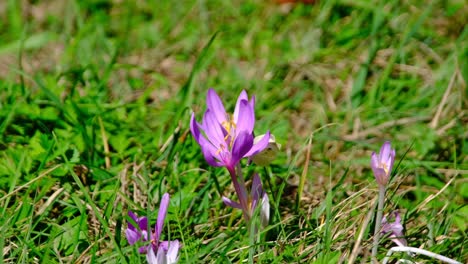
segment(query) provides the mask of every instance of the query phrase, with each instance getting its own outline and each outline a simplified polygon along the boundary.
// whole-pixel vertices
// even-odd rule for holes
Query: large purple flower
[[[390,175],[393,167],[395,156],[395,150],[391,149],[391,145],[389,141],[386,141],[382,146],[379,153],[377,155],[374,151],[371,156],[371,167],[375,176],[376,180],[380,186],[386,186],[389,180]]]
[[[149,229],[147,217],[139,217],[129,210],[128,214],[133,220],[137,226],[130,222],[129,223],[125,233],[130,246],[138,242],[149,242],[149,244],[139,248],[139,252],[143,254],[147,254],[147,259],[149,263],[175,263],[177,260],[177,255],[179,247],[179,243],[177,240],[171,241],[160,241],[160,238],[168,208],[170,198],[168,193],[165,193],[162,197],[159,210],[156,224],[153,232]]]
[[[254,139],[253,132],[255,121],[254,107],[255,103],[255,96],[249,100],[248,96],[245,90],[240,93],[235,108],[234,112],[231,116],[226,112],[221,100],[213,89],[209,89],[207,96],[207,109],[203,117],[201,124],[196,121],[194,113],[192,114],[190,127],[192,134],[197,142],[200,146],[207,162],[212,166],[218,167],[223,166],[227,168],[231,173],[234,172],[236,166],[242,158],[253,156],[266,148],[269,142],[270,135],[268,131],[265,135],[258,143],[254,144]]]

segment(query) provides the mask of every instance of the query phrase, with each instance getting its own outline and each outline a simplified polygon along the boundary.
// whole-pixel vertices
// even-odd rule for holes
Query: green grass
[[[466,26],[468,10],[463,1],[318,1],[313,5],[280,6],[273,1],[146,1],[58,1],[7,1],[0,4],[0,146],[0,255],[0,263],[143,263],[146,259],[124,239],[128,210],[147,215],[154,224],[160,198],[165,191],[172,195],[163,238],[181,240],[180,263],[237,263],[249,258],[249,236],[240,212],[224,206],[220,196],[234,197],[234,190],[226,169],[209,167],[188,130],[191,110],[201,119],[207,89],[213,86],[231,111],[242,88],[256,96],[256,134],[271,130],[282,147],[281,153],[269,168],[247,168],[259,173],[270,197],[272,211],[270,225],[262,234],[255,261],[261,263],[303,263],[370,262],[374,219],[373,210],[378,188],[370,169],[370,153],[378,150],[385,140],[391,140],[397,154],[392,180],[387,192],[386,214],[397,208],[402,213],[406,237],[410,246],[422,248],[464,262],[468,261],[466,222],[468,218],[468,159],[467,128],[468,30]],[[388,239],[381,242],[379,260],[394,245]],[[419,257],[417,262],[430,263],[431,259]],[[310,140],[310,158],[306,160]]]

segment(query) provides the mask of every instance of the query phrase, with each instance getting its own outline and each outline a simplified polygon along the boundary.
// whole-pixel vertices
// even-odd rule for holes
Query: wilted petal
[[[267,193],[264,193],[263,196],[261,203],[261,210],[260,214],[261,220],[261,224],[264,228],[265,227],[269,224],[270,210],[269,199]]]
[[[164,225],[164,221],[166,217],[167,211],[169,204],[169,200],[170,198],[168,193],[165,193],[162,197],[160,204],[160,208],[159,208],[157,220],[155,228],[155,236],[154,240],[157,241],[159,241],[162,230]]]
[[[207,109],[213,111],[215,118],[219,124],[221,124],[226,121],[226,112],[222,102],[215,90],[211,88],[208,90],[207,97]]]
[[[225,205],[229,206],[233,208],[242,209],[242,206],[238,203],[234,201],[233,201],[228,198],[224,196],[223,195],[222,199]]]

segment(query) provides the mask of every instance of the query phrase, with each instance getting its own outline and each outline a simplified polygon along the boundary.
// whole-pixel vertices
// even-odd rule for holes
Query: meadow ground
[[[6,0],[0,2],[0,247],[0,263],[143,263],[146,259],[125,238],[129,209],[147,216],[154,225],[162,193],[169,192],[171,199],[162,239],[178,239],[183,246],[179,254],[179,263],[238,263],[242,261],[265,263],[370,263],[378,187],[370,167],[370,155],[388,139],[396,150],[396,159],[383,214],[398,210],[402,216],[405,236],[410,246],[421,248],[464,262],[468,261],[467,243],[468,155],[468,100],[466,84],[468,77],[468,7],[463,0],[433,1],[341,0],[317,1],[313,4],[280,4],[274,1],[220,1],[208,0],[156,1],[50,0],[46,1]],[[209,87],[214,87],[230,111],[243,88],[256,97],[256,134],[272,131],[282,148],[273,164],[264,168],[249,165],[248,181],[256,170],[260,175],[271,201],[270,225],[262,232],[260,243],[251,243],[240,211],[225,206],[220,198],[224,195],[236,200],[230,177],[225,169],[209,167],[188,129],[191,111],[200,120],[206,107],[205,98]],[[378,260],[383,258],[394,242],[384,237],[379,245]],[[420,255],[412,260],[418,263],[434,263],[432,259]],[[251,249],[255,249],[255,258],[248,260]]]

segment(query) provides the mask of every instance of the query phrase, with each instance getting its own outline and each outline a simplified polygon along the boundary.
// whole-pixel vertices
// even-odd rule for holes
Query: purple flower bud
[[[148,230],[148,221],[147,217],[139,217],[129,210],[129,217],[134,221],[137,226],[130,222],[128,223],[128,227],[125,232],[129,244],[132,245],[138,242],[147,242],[147,245],[139,248],[139,252],[143,254],[147,254],[148,263],[176,263],[178,251],[180,247],[178,240],[170,241],[160,241],[161,234],[163,229],[164,221],[166,217],[170,198],[168,193],[165,193],[162,198],[154,231]]]
[[[371,156],[371,167],[373,171],[375,178],[379,185],[384,186],[388,184],[389,179],[394,162],[395,156],[395,150],[391,149],[391,145],[389,141],[386,141],[382,146],[379,153],[377,155],[374,151]]]

